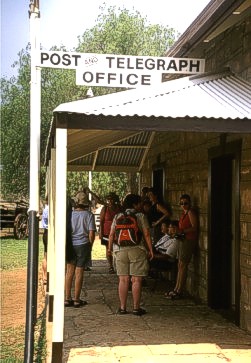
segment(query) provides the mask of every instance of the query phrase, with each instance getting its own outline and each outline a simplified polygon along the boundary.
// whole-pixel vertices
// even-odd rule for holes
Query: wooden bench
[[[150,262],[150,267],[149,276],[153,278],[155,281],[153,289],[154,290],[156,289],[158,281],[159,280],[164,278],[164,274],[168,273],[168,277],[166,279],[173,284],[175,284],[177,275],[178,264],[178,260],[176,259],[172,259],[168,256],[163,254],[158,253],[154,253],[154,257]]]

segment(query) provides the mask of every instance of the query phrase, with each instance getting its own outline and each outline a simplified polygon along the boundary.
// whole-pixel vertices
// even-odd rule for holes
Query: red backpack
[[[115,240],[114,242],[118,245],[122,247],[129,246],[134,246],[138,245],[141,241],[142,237],[142,233],[139,228],[136,215],[134,213],[130,212],[125,212],[116,219],[115,228]]]

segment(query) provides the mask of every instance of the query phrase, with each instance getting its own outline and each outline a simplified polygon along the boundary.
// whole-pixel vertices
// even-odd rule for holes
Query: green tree
[[[26,51],[19,52],[19,60],[15,65],[21,65],[18,78],[16,80],[14,77],[9,80],[1,79],[1,92],[2,96],[1,113],[1,154],[2,194],[9,197],[13,194],[21,198],[26,197],[28,193],[28,179],[29,147],[29,70],[27,62],[28,56]]]
[[[28,197],[29,169],[29,121],[30,71],[29,44],[26,49],[21,51],[18,55],[18,59],[13,66],[18,69],[17,76],[10,79],[1,78],[1,91],[2,95],[1,108],[1,135],[2,153],[1,157],[2,189],[2,197],[9,198]],[[104,6],[100,8],[100,13],[93,28],[86,30],[78,39],[78,45],[75,51],[80,52],[102,53],[109,54],[163,56],[167,48],[171,46],[178,34],[174,29],[157,25],[152,25],[136,11],[130,11],[124,8],[108,7]],[[88,87],[75,85],[75,70],[43,68],[42,73],[41,118],[41,162],[43,164],[49,129],[52,117],[52,112],[59,104],[85,98]],[[107,172],[92,179],[97,193],[102,188],[95,184],[97,179],[103,185],[109,185],[110,181]],[[95,96],[120,90],[115,89],[96,87],[94,91]],[[69,185],[75,185],[76,174],[68,173],[68,188],[75,189]],[[41,167],[41,190],[43,195],[45,169]],[[55,46],[50,50],[62,50],[67,51],[63,45],[59,48]],[[122,182],[117,182],[119,188],[127,188]],[[120,175],[120,179],[127,180]]]
[[[106,196],[109,192],[115,192],[119,197],[121,201],[128,190],[128,177],[127,173],[117,172],[92,172],[91,178],[92,180],[92,185],[91,190],[103,200],[105,200]],[[79,190],[85,187],[89,186],[89,172],[68,172],[67,177],[68,182],[67,185],[67,191],[69,196],[74,197]]]
[[[96,25],[92,29],[85,31],[83,35],[78,37],[78,45],[75,51],[86,53],[113,54],[147,56],[164,56],[165,52],[174,42],[178,34],[173,28],[165,27],[161,25],[154,25],[149,23],[146,18],[143,18],[138,11],[130,11],[124,8],[118,8],[115,6],[108,7],[104,4],[100,9],[101,11],[96,21]],[[106,93],[117,92],[122,89],[116,88],[108,88],[96,87],[94,91],[94,95],[101,95]]]

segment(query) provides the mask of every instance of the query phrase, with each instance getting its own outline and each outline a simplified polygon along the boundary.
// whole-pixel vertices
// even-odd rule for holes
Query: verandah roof
[[[139,171],[150,147],[156,131],[179,131],[247,133],[251,133],[251,84],[231,74],[207,75],[203,77],[186,77],[162,83],[158,88],[143,88],[115,93],[62,104],[55,109],[50,137],[52,137],[56,127],[68,129],[68,170],[125,171]]]

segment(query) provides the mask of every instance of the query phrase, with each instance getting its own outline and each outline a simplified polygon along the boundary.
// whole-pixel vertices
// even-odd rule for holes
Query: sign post
[[[38,214],[39,208],[39,191],[40,169],[40,133],[41,95],[41,72],[36,65],[36,53],[40,47],[38,41],[38,29],[40,13],[39,10],[39,0],[30,1],[30,8],[29,12],[30,22],[31,63],[30,101],[30,163],[29,218],[28,254],[27,269],[27,281],[26,304],[26,319],[25,340],[24,361],[27,363],[33,363],[34,347],[34,330],[37,314],[37,297],[38,275],[39,222]]]

